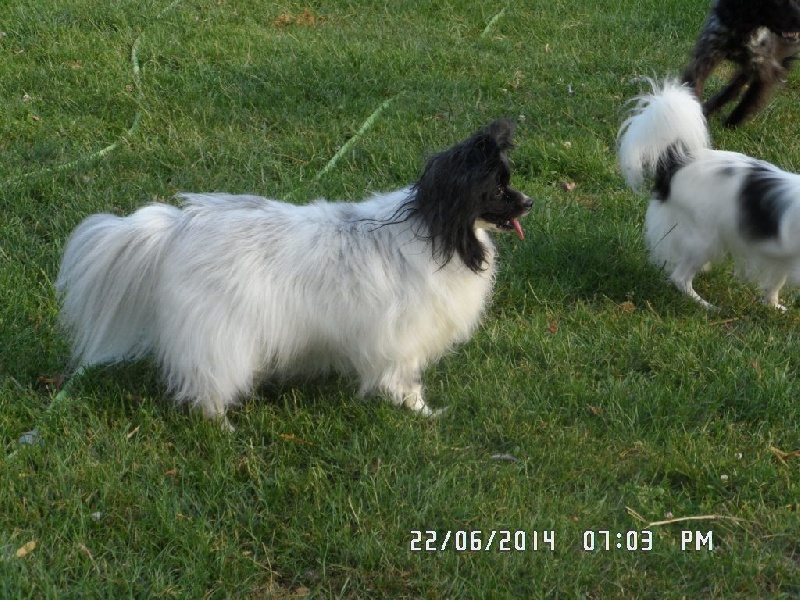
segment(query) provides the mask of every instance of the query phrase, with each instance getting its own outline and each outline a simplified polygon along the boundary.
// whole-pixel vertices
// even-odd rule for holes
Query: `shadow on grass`
[[[190,411],[187,405],[176,405],[170,393],[161,380],[154,364],[146,359],[138,362],[106,366],[97,366],[87,370],[74,385],[69,395],[88,397],[92,408],[99,411],[106,410],[110,414],[117,413],[115,418],[130,419],[147,404],[159,419],[177,411],[188,415]],[[385,402],[379,396],[359,397],[354,379],[333,374],[306,380],[296,379],[285,381],[266,380],[259,383],[251,394],[240,397],[240,403],[230,409],[233,418],[237,419],[237,413],[244,411],[251,405],[272,406],[277,410],[291,413],[299,410],[323,413],[340,409],[351,403],[376,404]]]
[[[670,311],[689,314],[695,310],[694,302],[681,300],[680,295],[668,282],[663,272],[650,264],[641,243],[622,239],[602,230],[585,230],[570,236],[566,228],[562,231],[550,232],[532,232],[528,243],[511,249],[504,241],[501,251],[505,280],[498,287],[498,293],[507,288],[507,300],[519,298],[519,294],[531,289],[541,301],[568,305],[579,301],[594,302],[600,299],[608,299],[615,303],[632,302],[638,307],[648,303],[656,307],[669,307]]]

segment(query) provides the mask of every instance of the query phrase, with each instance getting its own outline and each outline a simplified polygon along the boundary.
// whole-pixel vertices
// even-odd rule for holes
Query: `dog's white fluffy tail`
[[[60,320],[72,343],[72,367],[112,362],[143,356],[152,346],[154,311],[153,292],[165,247],[181,214],[178,208],[154,203],[127,217],[102,214],[91,215],[75,229],[66,246],[56,284],[56,290],[62,301]]]
[[[671,171],[676,162],[684,164],[691,160],[691,155],[710,146],[708,127],[700,104],[689,87],[673,80],[667,80],[662,85],[652,80],[648,80],[652,88],[652,93],[641,95],[634,99],[635,105],[621,127],[618,136],[618,156],[623,175],[629,187],[636,192],[641,191],[645,179],[658,178],[660,169]]]

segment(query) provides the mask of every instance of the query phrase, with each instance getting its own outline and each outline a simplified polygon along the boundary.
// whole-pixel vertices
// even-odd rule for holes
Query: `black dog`
[[[791,64],[800,55],[800,2],[796,0],[715,0],[692,53],[692,63],[685,69],[683,81],[692,87],[701,102],[704,84],[711,73],[722,60],[729,60],[738,66],[737,72],[723,89],[703,104],[704,114],[708,116],[739,97],[743,89],[747,88],[740,102],[723,122],[726,127],[735,127],[764,106],[774,85],[784,81]]]

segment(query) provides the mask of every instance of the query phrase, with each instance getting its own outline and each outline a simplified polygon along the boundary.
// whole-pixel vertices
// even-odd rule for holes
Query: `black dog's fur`
[[[745,87],[747,88],[740,102],[723,122],[726,127],[735,127],[764,106],[774,85],[784,81],[791,64],[800,55],[800,0],[715,0],[692,53],[691,62],[684,72],[683,81],[692,87],[700,101],[706,80],[721,61],[729,60],[739,67],[730,82],[719,92],[703,104],[704,113],[709,116],[726,104],[737,99]]]

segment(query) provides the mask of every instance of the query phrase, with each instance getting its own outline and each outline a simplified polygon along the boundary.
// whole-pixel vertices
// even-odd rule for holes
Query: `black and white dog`
[[[788,70],[800,51],[800,2],[796,0],[715,0],[692,53],[691,61],[684,73],[683,80],[693,88],[698,98],[702,100],[703,89],[707,79],[721,61],[726,60],[736,63],[737,71],[726,86],[702,105],[707,117],[728,103],[736,100],[745,88],[741,101],[724,120],[724,126],[735,127],[764,106],[773,88],[786,79]]]
[[[507,153],[512,146],[513,122],[499,119],[452,148],[432,156],[416,184],[354,203],[317,201],[301,207],[261,197],[223,194],[182,194],[183,207],[153,203],[125,217],[103,214],[90,215],[73,232],[65,249],[56,285],[62,304],[60,319],[71,340],[73,366],[92,365],[150,356],[159,364],[164,380],[178,402],[187,402],[230,427],[224,414],[262,379],[304,377],[335,370],[357,376],[362,394],[381,391],[394,403],[426,415],[433,414],[422,397],[422,370],[454,345],[468,339],[480,320],[494,285],[495,249],[488,232],[522,232],[518,219],[530,211],[532,200],[511,186]]]
[[[660,86],[652,81],[653,93],[639,96],[630,116],[623,122],[618,139],[618,155],[624,177],[632,190],[639,191],[647,178],[652,184],[651,200],[645,216],[645,238],[654,264],[665,269],[676,287],[705,307],[712,306],[695,292],[692,283],[696,274],[715,261],[732,254],[739,274],[759,285],[764,294],[763,302],[785,311],[779,300],[779,292],[785,283],[800,284],[800,175],[786,172],[771,164],[737,153],[711,149],[703,110],[691,89],[673,80]]]

